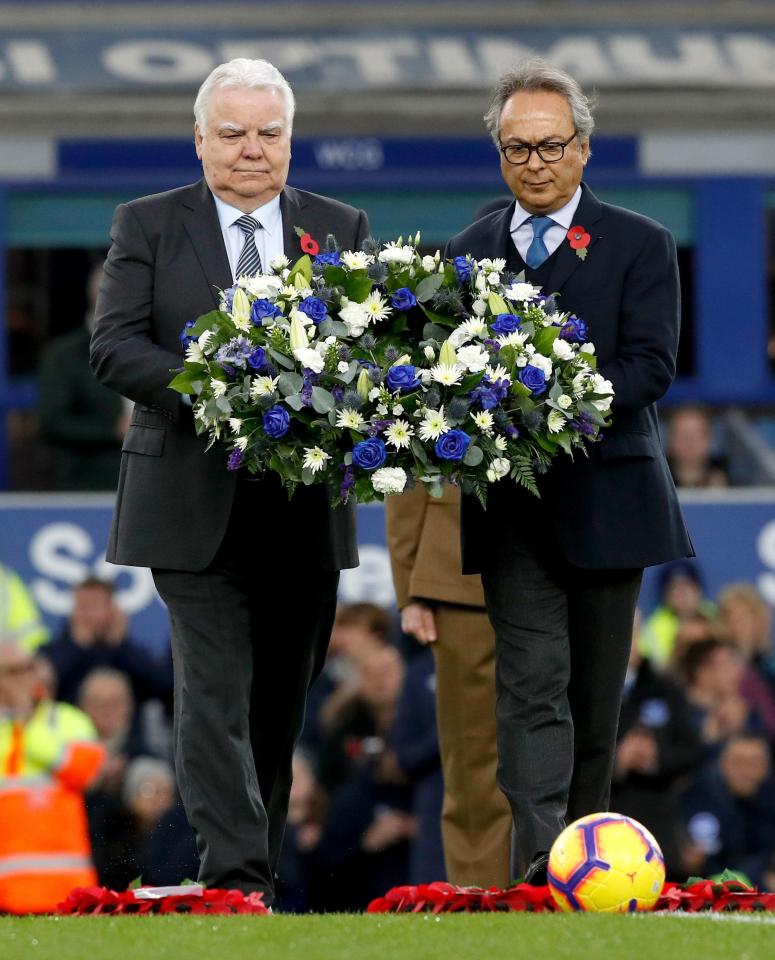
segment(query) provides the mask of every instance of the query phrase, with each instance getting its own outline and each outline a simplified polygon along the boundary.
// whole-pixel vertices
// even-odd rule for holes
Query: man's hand
[[[658,747],[653,734],[648,731],[636,728],[628,732],[618,744],[616,754],[616,765],[617,773],[622,776],[630,772],[642,774],[655,773],[658,763]]]
[[[377,853],[413,836],[416,830],[416,822],[412,816],[404,812],[390,809],[386,809],[378,813],[363,835],[362,840],[362,848],[368,853]]]
[[[437,638],[434,613],[430,606],[417,601],[412,601],[401,610],[401,625],[404,632],[415,637],[418,642],[424,645],[436,642]]]

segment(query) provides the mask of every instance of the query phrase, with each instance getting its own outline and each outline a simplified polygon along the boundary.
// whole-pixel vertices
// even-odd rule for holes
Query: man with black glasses
[[[694,554],[660,444],[655,404],[674,378],[679,326],[679,288],[675,244],[667,229],[644,217],[599,201],[581,181],[590,153],[589,139],[594,125],[588,101],[574,79],[545,61],[534,58],[499,79],[485,120],[500,154],[501,173],[516,201],[485,216],[450,241],[445,255],[504,258],[506,268],[548,293],[558,293],[558,309],[576,315],[566,327],[568,338],[595,343],[598,371],[614,385],[613,424],[587,457],[561,457],[539,481],[540,501],[507,479],[493,487],[485,513],[473,496],[462,498],[463,572],[482,574],[488,613],[495,629],[499,783],[511,803],[516,828],[517,868],[533,883],[545,882],[548,850],[567,822],[608,807],[621,695],[629,654],[634,613],[643,567]],[[584,432],[583,417],[573,427]]]

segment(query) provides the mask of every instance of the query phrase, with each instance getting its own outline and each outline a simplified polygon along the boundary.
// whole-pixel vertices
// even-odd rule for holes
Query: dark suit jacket
[[[558,293],[559,309],[576,313],[586,322],[597,352],[599,372],[613,383],[612,425],[601,442],[590,449],[588,458],[576,453],[574,461],[561,454],[540,482],[545,516],[566,559],[579,567],[595,569],[638,568],[694,554],[660,442],[656,405],[673,381],[678,338],[680,293],[674,240],[666,228],[638,214],[601,202],[585,186],[574,220],[593,236],[583,262],[565,240],[554,259],[544,293]],[[476,572],[501,535],[503,515],[529,515],[537,509],[533,496],[503,480],[491,490],[485,515],[473,497],[464,497],[462,516],[464,572]],[[449,241],[447,255],[514,259],[510,228],[514,204],[482,218]]]
[[[91,348],[92,367],[99,380],[135,402],[133,419],[124,441],[116,507],[106,558],[114,563],[200,572],[210,563],[222,541],[231,512],[237,476],[227,471],[224,448],[217,444],[205,453],[205,440],[195,434],[191,409],[167,386],[183,358],[179,336],[185,322],[218,307],[218,291],[232,285],[232,277],[212,194],[204,181],[118,206],[111,231],[112,242],[96,307],[96,325]],[[266,513],[266,542],[257,552],[287,559],[295,552],[314,568],[337,569],[358,565],[353,506],[330,510],[323,487],[304,487],[297,492],[290,506],[274,476],[256,482],[255,509]],[[333,233],[342,249],[357,249],[369,231],[365,213],[331,199],[286,187],[280,199],[286,253],[292,261],[302,254],[294,227],[300,226],[322,245],[328,233]]]

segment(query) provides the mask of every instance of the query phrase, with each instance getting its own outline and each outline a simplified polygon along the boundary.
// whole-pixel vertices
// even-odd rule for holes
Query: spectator
[[[23,913],[48,913],[76,886],[90,886],[96,882],[82,794],[99,772],[105,753],[88,718],[72,706],[38,698],[40,686],[33,656],[15,640],[0,639],[0,779],[3,787],[0,794],[0,912]]]
[[[709,487],[725,487],[729,485],[729,477],[725,460],[712,454],[712,423],[709,415],[704,409],[694,406],[686,406],[675,410],[669,419],[667,441],[667,460],[676,486],[696,488]]]
[[[39,406],[42,434],[51,445],[54,457],[53,467],[55,488],[61,490],[114,490],[117,483],[122,441],[129,419],[122,398],[98,382],[89,367],[89,346],[94,318],[94,308],[102,272],[102,266],[95,266],[89,275],[87,289],[88,308],[84,323],[77,328],[54,339],[43,353],[39,370]]]
[[[641,632],[639,641],[641,654],[646,657],[658,668],[664,668],[669,662],[674,649],[678,632],[682,625],[698,616],[709,618],[715,617],[715,606],[703,596],[703,584],[698,566],[690,560],[679,559],[665,565],[660,571],[659,590],[660,604],[647,619]]]
[[[699,742],[689,720],[689,707],[681,690],[669,677],[658,671],[641,655],[634,635],[624,691],[618,736],[611,802],[612,809],[641,821],[654,834],[664,854],[668,877],[674,879],[682,873],[678,789],[684,778],[697,767],[701,759]]]
[[[740,693],[745,669],[744,660],[735,646],[728,641],[711,639],[692,644],[686,648],[682,657],[676,666],[690,704],[690,714],[692,725],[700,737],[707,756],[716,756],[728,738],[742,733],[760,735],[764,733],[762,718]]]
[[[753,584],[742,582],[729,584],[722,592],[719,598],[719,615],[729,638],[741,651],[749,662],[775,690],[775,654],[772,641],[772,612],[770,606],[761,596]]]
[[[713,876],[726,869],[742,872],[754,885],[761,885],[767,868],[775,852],[775,780],[772,776],[769,746],[763,738],[747,735],[736,735],[729,740],[718,759],[705,768],[683,798],[683,812],[691,845],[687,852],[690,872]]]
[[[130,680],[136,703],[141,704],[154,697],[170,701],[172,690],[171,665],[152,656],[148,650],[133,640],[129,634],[127,617],[115,603],[112,583],[95,578],[89,578],[74,589],[73,596],[73,607],[68,621],[57,639],[41,648],[40,653],[51,661],[58,678],[58,696],[69,703],[76,703],[81,684],[86,676],[97,667],[109,667],[125,673]]]
[[[407,778],[411,792],[411,810],[416,820],[417,830],[411,841],[408,883],[415,884],[444,880],[446,875],[441,829],[441,818],[444,790],[436,720],[434,659],[432,650],[425,648],[409,661],[390,736],[398,769]]]
[[[328,782],[332,787],[330,808],[317,855],[321,876],[322,900],[314,904],[314,909],[337,910],[360,910],[374,897],[395,885],[406,882],[409,866],[409,842],[416,832],[416,822],[410,811],[410,793],[388,740],[404,675],[403,661],[395,648],[387,646],[370,654],[360,665],[358,696],[335,730],[327,747],[340,760],[337,768],[331,761],[331,755],[321,759],[321,766],[328,774]]]
[[[301,913],[309,911],[313,903],[320,902],[321,898],[317,866],[317,850],[321,839],[327,804],[327,799],[316,779],[312,764],[303,750],[296,750],[293,759],[293,779],[290,796],[285,838],[278,868],[279,882],[275,906],[281,912]]]
[[[6,565],[0,565],[0,635],[7,640],[15,640],[29,650],[34,650],[49,639],[49,632],[42,620],[41,615],[31,593],[17,573]]]
[[[359,681],[358,673],[359,665],[372,653],[387,645],[391,618],[385,609],[374,604],[365,602],[338,606],[324,670],[313,686],[308,699],[306,723],[302,741],[310,750],[318,750],[343,712],[347,711],[357,698]]]

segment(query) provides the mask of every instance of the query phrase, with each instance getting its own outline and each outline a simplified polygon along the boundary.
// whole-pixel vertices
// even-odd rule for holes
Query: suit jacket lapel
[[[584,262],[577,254],[566,239],[562,243],[554,262],[545,290],[558,293],[569,278]],[[582,194],[574,218],[572,226],[581,225],[591,234],[591,241],[587,249],[588,256],[594,256],[593,249],[595,242],[601,238],[596,235],[594,226],[600,219],[602,215],[602,205],[587,187],[582,184]]]
[[[297,260],[303,253],[300,246],[300,239],[294,228],[299,227],[312,235],[322,248],[325,237],[316,236],[317,225],[306,221],[304,217],[303,208],[307,205],[304,196],[291,187],[286,186],[280,196],[280,205],[283,227],[284,251],[291,261]]]
[[[510,263],[514,260],[513,253],[520,258],[512,241],[510,229],[514,211],[515,203],[511,202],[497,214],[491,227],[492,235],[494,240],[492,254],[488,254],[492,259],[501,258]]]
[[[214,201],[206,182],[203,178],[199,183],[193,186],[189,197],[183,201],[184,213],[183,223],[205,276],[215,307],[219,305],[219,290],[229,288],[232,284],[233,280]]]

